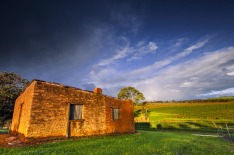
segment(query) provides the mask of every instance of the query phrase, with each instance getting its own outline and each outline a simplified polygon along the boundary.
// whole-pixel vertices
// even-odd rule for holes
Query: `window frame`
[[[69,110],[69,121],[74,121],[85,120],[83,118],[84,106],[85,105],[81,104],[70,103]],[[75,114],[75,111],[76,107],[75,109],[76,106],[80,106],[82,107],[78,108],[80,110],[81,114]]]
[[[112,120],[119,120],[120,118],[120,108],[111,108],[112,110]]]

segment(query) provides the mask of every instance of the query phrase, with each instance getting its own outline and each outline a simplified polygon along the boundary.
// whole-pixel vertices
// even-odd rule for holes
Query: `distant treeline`
[[[183,100],[175,101],[177,100],[163,101],[147,101],[143,103],[198,103],[205,102],[209,103],[220,102],[230,102],[234,101],[234,96],[226,96],[217,98],[199,99],[187,100]]]

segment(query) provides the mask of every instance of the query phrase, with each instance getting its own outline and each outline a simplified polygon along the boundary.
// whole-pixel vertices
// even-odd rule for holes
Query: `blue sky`
[[[127,86],[133,86],[143,92],[147,100],[178,100],[211,97],[229,95],[234,95],[234,3],[230,0],[208,0],[204,1],[198,0],[151,0],[142,1],[138,0],[124,1],[71,1],[21,1],[0,1],[0,71],[14,72],[29,80],[38,79],[74,86],[84,89],[91,90],[95,87],[101,87],[106,95],[116,96],[121,88]]]

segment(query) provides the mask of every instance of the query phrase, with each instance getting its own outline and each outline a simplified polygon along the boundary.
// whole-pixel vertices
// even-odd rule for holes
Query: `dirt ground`
[[[24,143],[19,140],[17,136],[15,136],[8,134],[0,134],[0,148],[11,148],[15,147],[30,146],[34,146],[40,144],[47,143],[56,142],[62,140],[64,139],[56,139],[44,141],[32,142]],[[72,139],[79,139],[77,138],[69,138]]]
[[[21,147],[24,146],[34,146],[39,144],[51,142],[54,142],[59,141],[55,139],[55,140],[36,142],[26,143],[21,142],[17,137],[18,136],[14,136],[9,134],[0,134],[0,149],[1,147],[4,148]]]
[[[9,134],[0,134],[0,147],[10,148],[11,147],[18,147],[26,145],[27,144],[25,144],[18,140],[19,139],[15,136],[13,136]]]

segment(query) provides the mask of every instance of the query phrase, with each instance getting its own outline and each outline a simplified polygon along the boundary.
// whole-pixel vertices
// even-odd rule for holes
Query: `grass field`
[[[230,129],[234,129],[234,102],[225,102],[207,103],[200,103],[163,103],[149,104],[147,105],[149,121],[152,128],[156,128],[160,129],[164,128],[187,129],[203,129],[207,130],[208,128],[211,129],[226,128],[226,123]],[[137,105],[135,108],[135,113],[141,111],[142,107]],[[138,116],[143,117],[142,114]]]
[[[141,131],[136,134],[114,136],[100,137],[83,139],[69,140],[65,140],[57,142],[50,143],[46,143],[34,146],[29,146],[18,148],[0,148],[0,154],[3,155],[15,154],[26,155],[30,154],[31,155],[59,154],[60,155],[66,154],[73,155],[71,154],[90,155],[94,154],[107,155],[114,154],[118,155],[122,154],[127,155],[148,155],[146,154],[169,155],[180,154],[187,155],[185,154],[194,155],[208,155],[206,154],[218,155],[223,154],[230,155],[234,153],[234,144],[226,141],[223,139],[215,137],[201,136],[194,135],[194,133],[189,132],[167,131]]]
[[[2,129],[0,129],[0,134],[8,133],[8,130]]]
[[[60,141],[40,144],[32,146],[26,146],[18,148],[0,148],[0,154],[7,155],[12,154],[10,155],[18,154],[22,155],[59,154],[59,155],[66,154],[79,154],[90,155],[94,154],[107,155],[111,154],[138,155],[156,154],[161,155],[187,154],[192,155],[208,155],[206,154],[218,155],[223,154],[228,155],[234,154],[234,143],[225,140],[225,139],[217,137],[217,129],[221,127],[225,128],[226,123],[231,131],[233,131],[234,127],[234,102],[216,102],[214,103],[166,103],[148,104],[147,107],[148,111],[147,116],[149,118],[147,123],[137,123],[137,128],[142,128],[142,130],[138,130],[138,133],[125,135],[75,139],[64,140]],[[141,113],[142,106],[135,106],[135,112],[136,116],[144,117]],[[167,129],[174,129],[172,130],[165,130]],[[180,130],[173,130],[175,129],[182,129]],[[234,136],[232,132],[230,133]]]

